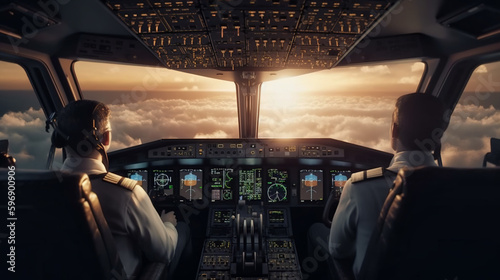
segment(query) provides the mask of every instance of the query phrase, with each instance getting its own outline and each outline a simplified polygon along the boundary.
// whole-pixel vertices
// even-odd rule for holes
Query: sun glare
[[[285,78],[274,81],[268,82],[263,83],[262,87],[261,104],[271,106],[288,107],[293,106],[297,104],[301,96],[307,93],[307,89],[303,82],[299,79],[295,79],[293,78]]]

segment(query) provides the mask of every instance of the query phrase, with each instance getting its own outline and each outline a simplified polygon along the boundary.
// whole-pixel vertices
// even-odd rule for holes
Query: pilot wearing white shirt
[[[96,101],[86,100],[80,100],[69,104],[61,111],[57,119],[57,126],[52,138],[53,144],[57,147],[64,147],[68,157],[64,162],[61,170],[65,171],[87,173],[91,179],[92,189],[98,196],[104,215],[113,235],[120,258],[128,277],[135,275],[142,264],[142,255],[149,261],[166,263],[177,262],[186,241],[186,236],[179,237],[176,218],[173,212],[158,214],[145,190],[134,181],[108,172],[107,167],[107,151],[111,141],[111,131],[109,121],[109,108],[105,105]],[[183,230],[188,237],[190,231],[184,223],[179,223]],[[171,263],[171,271],[175,268]]]
[[[340,200],[332,221],[329,238],[329,253],[336,258],[343,258],[354,259],[353,268],[354,276],[358,276],[371,235],[376,226],[379,214],[397,172],[403,167],[432,166],[436,165],[431,152],[440,145],[440,140],[447,126],[448,119],[445,115],[444,105],[436,98],[428,94],[414,93],[399,97],[396,102],[395,110],[393,114],[391,129],[391,145],[395,153],[387,172],[379,172],[375,170],[362,172],[354,174],[344,187]]]
[[[382,168],[373,169],[367,171],[366,177],[358,176],[363,174],[363,172],[356,173],[346,182],[338,205],[333,220],[329,235],[329,251],[331,255],[337,258],[354,258],[353,271],[356,277],[359,272],[373,231],[376,227],[378,220],[378,216],[398,171],[401,167],[436,166],[433,156],[430,152],[408,151],[403,151],[395,154],[390,166],[384,172]],[[412,161],[412,157],[419,157],[418,162]]]
[[[432,152],[440,145],[440,140],[447,126],[448,120],[442,103],[436,97],[426,94],[414,93],[401,96],[397,99],[395,109],[392,117],[391,134],[391,145],[395,153],[388,169],[377,168],[356,173],[352,175],[343,188],[339,203],[335,212],[330,230],[322,224],[313,224],[308,232],[311,250],[328,250],[329,255],[339,259],[347,259],[353,261],[353,274],[357,278],[372,234],[377,224],[379,214],[398,171],[403,167],[436,166]]]

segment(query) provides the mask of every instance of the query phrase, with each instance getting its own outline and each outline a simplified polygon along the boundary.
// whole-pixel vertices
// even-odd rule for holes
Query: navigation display
[[[145,191],[148,192],[148,171],[143,169],[135,169],[133,170],[128,170],[127,173],[127,177],[138,182],[138,185],[142,186]]]
[[[284,202],[288,200],[288,173],[286,170],[272,169],[268,169],[267,192],[267,202]]]
[[[349,170],[330,170],[332,184],[331,185],[331,191],[334,191],[337,198],[340,198],[340,196],[345,185],[347,181],[351,176],[351,171]]]
[[[208,184],[210,188],[211,202],[220,201],[229,201],[233,200],[233,190],[236,190],[238,182],[237,173],[234,173],[234,170],[231,168],[211,168],[210,173],[210,180]]]
[[[179,173],[180,177],[180,188],[179,195],[190,201],[195,200],[202,200],[202,179],[203,173],[201,169],[181,169]]]
[[[252,169],[243,169],[239,170],[239,200],[243,200],[254,201],[262,199],[262,168],[254,168]]]
[[[174,185],[173,181],[174,171],[172,170],[161,170],[155,169],[157,170],[153,170],[153,189],[148,193],[153,198],[157,198],[165,196],[174,195]]]
[[[310,201],[319,201],[323,200],[323,170],[300,170],[300,198],[301,202]]]

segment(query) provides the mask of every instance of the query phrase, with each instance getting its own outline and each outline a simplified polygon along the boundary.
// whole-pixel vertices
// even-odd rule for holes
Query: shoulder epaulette
[[[131,191],[133,191],[133,190],[137,184],[137,181],[112,173],[109,172],[104,176],[103,181],[116,185],[120,186]]]
[[[354,183],[361,182],[370,179],[378,178],[383,176],[386,169],[382,167],[378,167],[378,168],[371,169],[358,172],[352,174],[351,178],[351,182]]]

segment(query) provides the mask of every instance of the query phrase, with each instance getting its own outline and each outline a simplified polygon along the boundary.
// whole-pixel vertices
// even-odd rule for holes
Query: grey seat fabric
[[[15,230],[15,260],[16,272],[12,274],[5,269],[1,272],[0,279],[126,279],[112,236],[102,212],[100,204],[96,194],[92,192],[89,178],[86,174],[51,171],[14,170],[15,186],[9,188],[9,174],[7,169],[1,169],[0,174],[2,193],[6,194],[12,189],[15,193],[15,214],[6,218],[9,201],[7,194],[0,196],[0,208],[6,210],[2,212],[4,222],[8,218],[14,218]],[[164,276],[165,264],[148,264],[141,273],[142,279],[159,279]]]
[[[372,237],[360,274],[360,279],[455,279],[459,280],[470,279],[500,279],[500,228],[499,224],[500,210],[500,168],[461,169],[457,168],[423,167],[415,169],[401,169],[394,186],[387,198],[380,214],[378,228]]]

